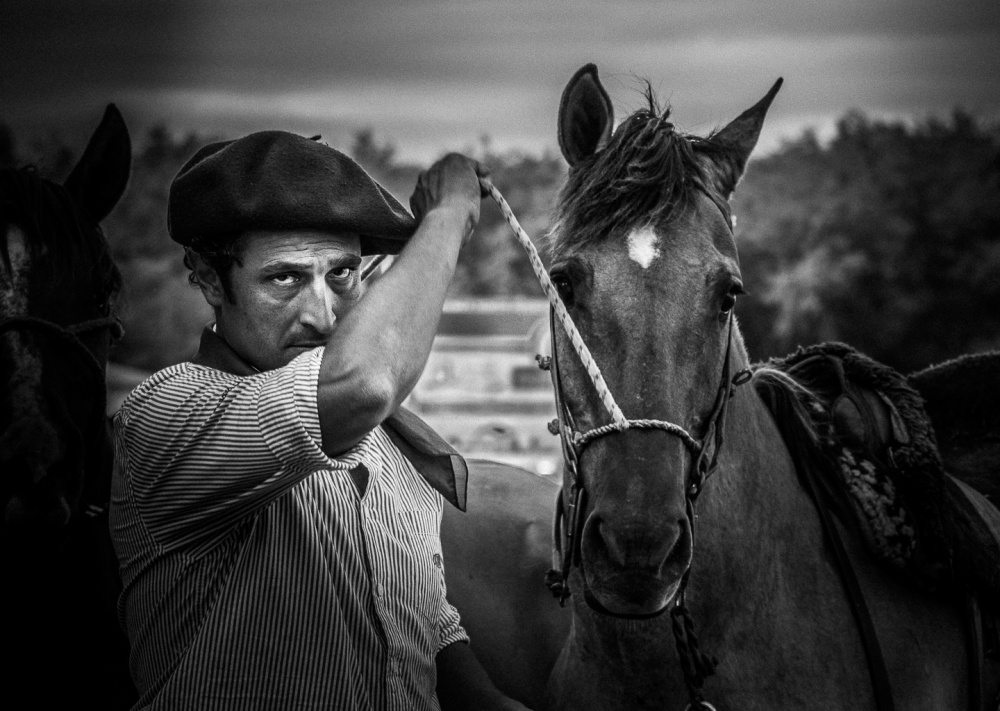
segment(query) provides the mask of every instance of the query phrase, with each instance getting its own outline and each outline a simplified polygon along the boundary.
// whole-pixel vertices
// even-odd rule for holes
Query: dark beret
[[[402,205],[351,158],[319,142],[282,131],[263,131],[232,141],[214,143],[201,148],[181,169],[170,186],[168,205],[168,231],[173,240],[188,247],[195,240],[202,244],[219,244],[250,230],[310,230],[358,233],[362,255],[399,252],[417,227],[414,219]]]

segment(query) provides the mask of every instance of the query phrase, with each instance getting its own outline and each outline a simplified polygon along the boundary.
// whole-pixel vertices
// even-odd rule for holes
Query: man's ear
[[[189,248],[185,248],[186,254],[189,262],[192,266],[193,273],[207,303],[215,309],[220,308],[227,297],[221,278],[213,267],[208,265],[201,256]]]

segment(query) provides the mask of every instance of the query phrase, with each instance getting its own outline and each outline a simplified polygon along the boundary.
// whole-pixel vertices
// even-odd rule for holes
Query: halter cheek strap
[[[668,421],[651,419],[624,419],[582,432],[578,430],[563,395],[553,321],[549,322],[552,330],[552,357],[538,360],[541,368],[551,370],[558,419],[549,428],[559,435],[570,487],[568,492],[562,492],[557,506],[556,525],[557,570],[550,571],[547,581],[554,594],[563,605],[570,594],[568,579],[570,568],[581,563],[580,541],[584,519],[586,489],[580,471],[579,463],[585,448],[598,439],[632,429],[659,429],[679,438],[693,457],[686,484],[690,524],[694,528],[693,505],[706,480],[716,470],[724,439],[727,405],[737,386],[749,380],[750,370],[742,370],[731,377],[731,353],[733,317],[730,312],[727,327],[726,345],[717,393],[701,440],[697,439],[681,426]]]

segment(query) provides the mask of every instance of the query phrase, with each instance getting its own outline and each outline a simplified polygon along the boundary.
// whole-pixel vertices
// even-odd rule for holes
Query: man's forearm
[[[412,389],[425,366],[438,324],[445,296],[454,272],[462,239],[470,229],[468,213],[456,207],[447,206],[433,209],[425,215],[417,231],[390,269],[371,288],[336,328],[328,341],[321,370],[319,389],[320,408],[324,434],[324,449],[345,450],[395,410]]]

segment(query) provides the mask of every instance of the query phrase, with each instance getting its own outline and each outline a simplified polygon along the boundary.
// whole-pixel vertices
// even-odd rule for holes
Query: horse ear
[[[714,152],[710,171],[717,190],[727,199],[731,196],[744,171],[749,157],[758,140],[765,116],[775,96],[783,83],[783,79],[779,78],[764,97],[753,106],[745,111],[711,138],[711,143],[721,149],[718,153]]]
[[[588,63],[576,72],[565,88],[561,98],[558,119],[558,138],[561,151],[571,167],[606,146],[611,136],[613,117],[613,108],[609,97],[599,80],[596,66]]]
[[[64,183],[65,187],[95,222],[99,222],[107,216],[121,197],[128,181],[131,165],[131,143],[128,131],[122,115],[114,104],[109,104],[99,125],[90,139],[80,159]]]

